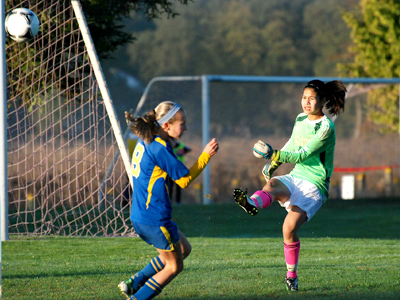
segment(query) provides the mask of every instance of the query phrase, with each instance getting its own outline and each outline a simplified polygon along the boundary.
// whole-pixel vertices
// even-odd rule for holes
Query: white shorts
[[[307,221],[309,221],[321,207],[325,201],[325,196],[322,196],[320,192],[316,186],[310,182],[306,181],[306,180],[294,178],[292,175],[285,175],[281,176],[277,176],[272,178],[279,180],[289,189],[291,195],[287,201],[278,201],[282,207],[284,207],[289,212],[292,206],[297,206],[307,214]]]

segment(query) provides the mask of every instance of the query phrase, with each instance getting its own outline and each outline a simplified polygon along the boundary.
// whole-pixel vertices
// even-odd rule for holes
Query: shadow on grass
[[[385,199],[368,199],[348,201],[342,200],[328,200],[310,222],[303,225],[299,232],[302,237],[326,237],[359,238],[399,239],[400,223],[397,218],[400,213],[400,198],[387,198]],[[282,237],[281,228],[287,212],[276,202],[269,207],[260,211],[255,217],[247,214],[234,203],[228,204],[197,205],[193,204],[182,205],[173,207],[173,214],[180,229],[187,237],[222,237],[230,238],[261,237]]]
[[[322,293],[316,294],[312,294],[305,292],[298,291],[300,292],[285,293],[279,294],[271,294],[273,295],[266,294],[262,296],[249,296],[245,295],[232,297],[226,296],[221,295],[220,297],[206,297],[208,296],[200,297],[174,297],[170,298],[168,297],[165,299],[184,300],[190,299],[193,300],[219,300],[223,299],[230,300],[263,300],[268,299],[272,300],[293,299],[314,299],[318,300],[329,299],[340,299],[349,300],[372,299],[377,300],[381,299],[383,300],[398,299],[398,295],[392,293],[372,292],[350,292],[343,292],[342,294],[338,294],[336,298],[331,295],[325,295]]]
[[[3,279],[30,279],[51,278],[57,278],[87,276],[100,276],[107,275],[114,276],[117,278],[124,278],[128,275],[126,271],[116,272],[106,272],[108,271],[100,272],[96,271],[90,272],[91,271],[79,272],[64,272],[63,270],[63,273],[57,274],[54,273],[48,274],[45,273],[41,274],[40,273],[36,274],[24,275],[26,274],[8,275],[3,275]]]

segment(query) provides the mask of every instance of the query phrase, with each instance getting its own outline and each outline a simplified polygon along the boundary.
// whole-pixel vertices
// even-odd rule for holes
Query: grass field
[[[303,226],[299,232],[302,244],[299,265],[299,293],[287,293],[282,281],[286,273],[281,234],[281,225],[286,213],[276,203],[252,218],[234,204],[217,204],[208,206],[182,205],[174,208],[174,215],[180,228],[187,236],[193,247],[192,253],[185,262],[185,270],[156,299],[229,299],[233,300],[248,299],[399,299],[400,291],[400,199],[346,201],[329,200],[311,221]],[[157,252],[138,238],[73,238],[59,237],[37,238],[12,238],[2,244],[2,279],[3,299],[124,299],[119,293],[116,285],[147,264]]]

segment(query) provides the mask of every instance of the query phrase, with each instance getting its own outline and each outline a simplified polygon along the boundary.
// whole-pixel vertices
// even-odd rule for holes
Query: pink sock
[[[287,267],[288,271],[286,277],[297,278],[297,268],[299,256],[300,246],[300,241],[293,243],[284,243],[284,253]]]
[[[264,208],[269,206],[273,202],[273,198],[271,194],[269,192],[265,192],[265,191],[260,190],[258,191],[257,191],[250,197],[255,203],[258,209],[259,208]]]

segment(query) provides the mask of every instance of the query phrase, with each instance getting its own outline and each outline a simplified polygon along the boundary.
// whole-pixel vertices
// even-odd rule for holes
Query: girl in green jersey
[[[329,183],[333,170],[333,161],[336,136],[334,123],[322,112],[324,107],[333,115],[337,115],[344,109],[346,89],[341,81],[332,81],[325,83],[319,80],[312,80],[304,87],[301,102],[303,112],[297,116],[291,137],[281,150],[275,150],[269,144],[259,141],[253,146],[253,152],[256,157],[271,160],[264,168],[262,172],[267,182],[265,186],[250,197],[240,189],[234,189],[234,198],[237,204],[251,215],[256,215],[259,208],[266,208],[276,199],[288,212],[283,224],[283,232],[284,252],[287,268],[285,282],[287,290],[298,291],[297,267],[300,247],[300,241],[297,233],[302,224],[310,220],[328,198]],[[291,163],[296,165],[289,174],[272,178],[273,172],[283,163]]]

